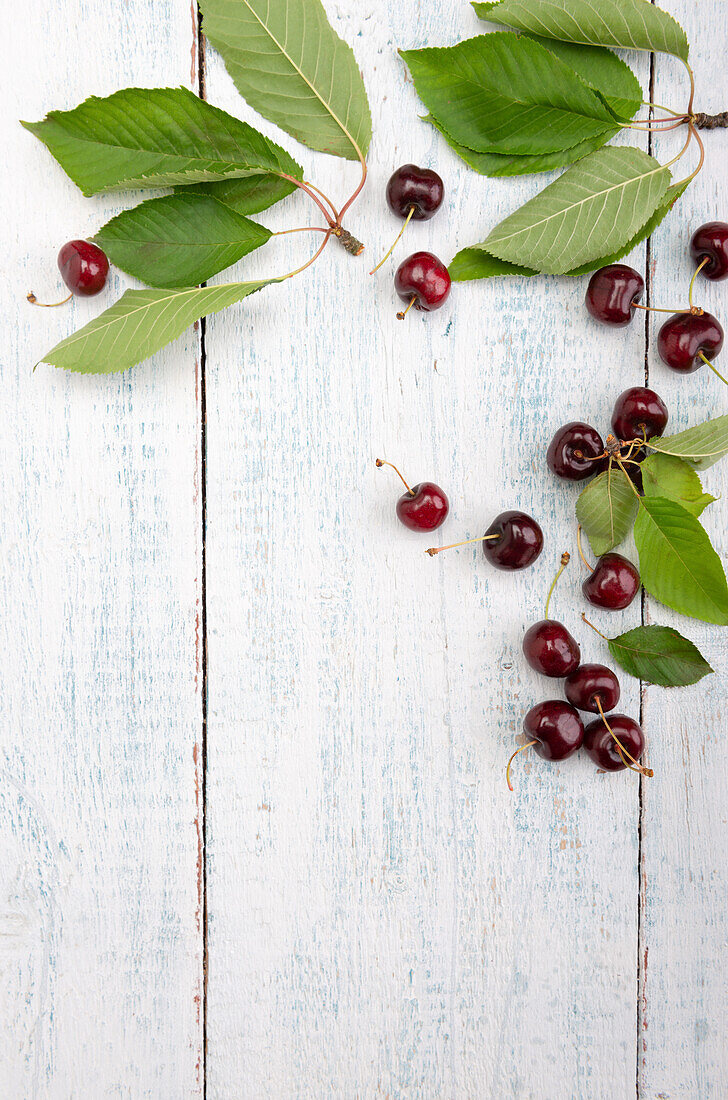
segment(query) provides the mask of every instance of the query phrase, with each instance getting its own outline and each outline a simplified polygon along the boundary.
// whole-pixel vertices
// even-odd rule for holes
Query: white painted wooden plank
[[[535,759],[515,766],[516,794],[509,796],[502,773],[527,708],[557,689],[525,668],[519,647],[524,628],[537,617],[562,549],[574,543],[573,504],[578,490],[555,483],[544,467],[544,449],[558,424],[582,416],[606,429],[615,395],[643,379],[644,329],[610,332],[587,318],[582,303],[585,281],[547,280],[455,286],[450,304],[438,314],[396,322],[391,263],[374,279],[365,274],[399,227],[384,204],[384,184],[396,165],[411,160],[437,167],[447,183],[447,202],[433,222],[411,227],[398,255],[429,247],[448,259],[543,185],[544,180],[488,181],[465,169],[417,116],[421,111],[395,47],[454,42],[481,27],[465,5],[416,3],[400,10],[379,0],[364,6],[348,1],[327,6],[338,32],[353,44],[369,90],[374,119],[370,183],[348,222],[368,248],[359,262],[334,249],[302,279],[268,290],[207,324],[208,425],[209,861],[208,1096],[213,1097],[424,1097],[613,1098],[634,1092],[636,1048],[638,786],[633,775],[599,776],[586,758],[553,768]],[[532,572],[510,577],[489,570],[476,549],[431,560],[421,552],[430,543],[397,526],[395,476],[373,467],[376,454],[395,461],[413,481],[431,476],[447,489],[453,505],[442,539],[476,534],[503,507],[520,505],[540,517],[547,549]],[[284,138],[314,181],[339,198],[354,187],[357,168],[300,149]],[[573,565],[553,607],[582,639],[585,658],[603,658],[602,646],[580,625],[579,567]],[[241,273],[282,272],[301,262],[308,245],[294,235],[249,258]],[[208,98],[278,136],[238,98],[217,57],[209,54]],[[274,228],[310,222],[310,206],[298,195],[260,219]],[[638,691],[624,678],[624,710],[638,714]],[[639,621],[639,609],[608,619],[615,628]],[[631,58],[647,87],[647,58]]]
[[[6,88],[2,126],[4,245],[0,292],[6,339],[3,361],[2,508],[2,743],[0,763],[0,1094],[9,1100],[80,1097],[183,1097],[201,1095],[201,938],[198,866],[201,705],[199,629],[200,573],[199,424],[197,337],[192,333],[130,375],[84,378],[32,365],[47,348],[119,296],[123,280],[114,275],[103,297],[54,310],[31,309],[24,297],[31,286],[43,301],[61,296],[55,256],[64,240],[88,234],[133,197],[83,200],[42,146],[16,123],[128,84],[195,84],[192,12],[184,2],[137,0],[121,5],[62,2],[27,5],[6,20]]]
[[[650,1099],[660,1097],[714,1100],[728,1095],[728,1053],[724,1039],[728,1028],[728,916],[726,912],[728,827],[728,773],[725,740],[727,646],[725,629],[688,620],[650,600],[650,619],[673,625],[694,640],[719,673],[690,688],[674,692],[651,687],[646,692],[644,710],[656,779],[644,789],[643,830],[640,1050],[640,1096]],[[687,249],[692,232],[706,220],[728,218],[728,132],[703,133],[707,151],[705,167],[652,241],[652,277],[654,305],[684,303],[693,269]],[[697,82],[696,109],[713,112],[727,107],[728,89],[724,60],[726,10],[720,2],[695,5],[681,0],[664,4],[686,28]],[[655,348],[660,319],[651,324],[649,364],[651,383],[668,402],[675,430],[727,411],[726,387],[707,370],[681,379],[662,364]],[[723,462],[705,473],[704,482],[721,501],[702,517],[724,562],[728,556],[725,509],[728,492],[728,469]],[[681,108],[687,101],[688,80],[682,64],[663,56],[656,60],[656,101]],[[696,300],[725,323],[728,319],[728,289],[725,283],[711,283],[698,277]],[[663,162],[680,150],[679,138],[663,137],[655,147]],[[674,169],[679,179],[688,174],[698,161],[695,151]]]

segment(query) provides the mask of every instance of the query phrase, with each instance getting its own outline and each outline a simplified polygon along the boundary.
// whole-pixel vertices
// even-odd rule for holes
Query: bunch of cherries
[[[430,220],[441,206],[445,194],[442,178],[433,170],[421,168],[413,164],[404,164],[391,175],[386,188],[386,199],[391,212],[405,220],[403,226],[389,250],[370,274],[376,272],[391,254],[411,220]],[[419,251],[412,254],[400,264],[395,273],[394,282],[397,295],[408,304],[396,317],[402,320],[412,306],[419,311],[430,312],[442,307],[450,293],[451,281],[447,268],[438,257],[428,251]]]
[[[32,304],[41,306],[52,307],[63,305],[75,294],[84,297],[97,295],[105,286],[109,270],[109,263],[105,253],[94,243],[84,240],[72,240],[63,245],[58,254],[57,261],[62,278],[70,293],[61,301],[53,303],[39,303],[32,291],[27,296],[27,300]]]
[[[688,307],[676,311],[639,305],[644,289],[644,281],[639,272],[624,264],[610,264],[595,272],[587,287],[585,303],[588,311],[597,320],[608,325],[622,327],[630,323],[636,309],[672,313],[659,330],[657,344],[660,357],[667,366],[681,374],[694,373],[706,363],[726,385],[728,381],[715,367],[712,362],[722,349],[724,338],[723,328],[714,316],[693,304],[693,288],[698,272],[711,281],[719,281],[728,277],[728,223],[713,221],[700,226],[691,238],[690,253],[697,266],[689,287]]]
[[[638,723],[623,713],[612,713],[620,698],[619,680],[611,669],[599,663],[581,664],[580,646],[562,622],[549,619],[548,612],[551,597],[559,577],[570,560],[568,553],[563,553],[560,567],[548,593],[543,619],[533,624],[525,633],[522,645],[525,658],[531,668],[549,678],[563,678],[566,700],[549,699],[531,708],[524,718],[523,730],[528,740],[511,755],[506,768],[507,783],[511,792],[510,770],[513,759],[521,752],[531,747],[544,759],[558,761],[568,758],[582,747],[597,765],[606,771],[617,771],[629,768],[651,777],[653,772],[639,763],[645,747],[644,735]],[[584,582],[583,589],[587,599],[599,606],[611,608],[628,604],[611,602],[608,586],[590,585],[593,575]],[[585,726],[579,710],[600,715]],[[632,597],[639,586],[639,575],[630,562],[626,562],[636,576],[636,585]],[[606,563],[606,574],[612,573],[612,566]]]

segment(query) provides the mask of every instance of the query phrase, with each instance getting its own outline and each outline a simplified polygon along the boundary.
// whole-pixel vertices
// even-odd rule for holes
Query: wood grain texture
[[[1,642],[6,662],[0,690],[3,735],[0,756],[0,1094],[8,1100],[84,1097],[189,1097],[201,1095],[201,960],[196,789],[201,721],[198,632],[200,590],[199,409],[197,390],[197,336],[192,332],[147,365],[125,376],[81,377],[33,365],[44,351],[119,295],[122,282],[115,274],[102,298],[51,310],[33,309],[24,299],[31,287],[45,302],[61,296],[55,257],[65,239],[89,235],[132,196],[84,201],[39,143],[17,124],[126,84],[197,84],[192,69],[193,22],[188,6],[163,0],[97,5],[61,0],[53,5],[29,5],[6,21],[6,58],[11,64],[2,117],[5,243],[0,291],[5,331],[2,377],[4,428],[0,445],[2,476]]]
[[[644,784],[643,800],[641,972],[639,1094],[646,1098],[721,1098],[728,1095],[728,1060],[725,1037],[728,1026],[728,959],[726,898],[728,871],[725,854],[728,846],[728,756],[725,743],[728,642],[725,630],[690,621],[649,601],[649,619],[674,626],[693,639],[719,674],[677,693],[652,687],[645,692],[644,716],[651,743],[651,762],[660,780]],[[693,270],[688,250],[691,233],[704,221],[727,218],[728,132],[717,130],[705,134],[706,165],[674,212],[677,220],[656,232],[652,244],[652,297],[655,304],[681,303]],[[724,109],[728,100],[728,79],[725,72],[725,6],[716,4],[714,15],[683,0],[672,0],[664,6],[684,25],[691,43],[691,62],[696,72],[696,109],[712,112]],[[655,347],[659,322],[650,325],[649,369],[651,382],[668,402],[675,431],[727,410],[726,387],[708,370],[682,379],[661,363]],[[728,468],[721,462],[702,475],[708,490],[722,500],[702,517],[724,564],[728,556],[725,509],[728,492]],[[660,56],[656,62],[655,98],[658,102],[687,103],[688,81],[682,65]],[[726,283],[711,283],[698,277],[696,300],[726,323],[728,294]],[[664,137],[656,143],[656,155],[664,161],[679,151],[679,143]],[[678,178],[689,173],[697,162],[697,151],[676,166]]]
[[[615,395],[644,378],[644,327],[611,333],[589,321],[582,304],[585,282],[554,279],[455,286],[450,304],[437,314],[396,321],[392,261],[373,279],[365,274],[398,230],[384,203],[384,184],[395,166],[409,160],[437,167],[447,183],[447,203],[432,222],[411,227],[398,255],[429,247],[448,259],[542,186],[545,180],[491,181],[469,172],[427,125],[395,48],[450,43],[479,29],[464,6],[415,4],[402,11],[377,3],[328,7],[338,33],[353,44],[370,93],[374,122],[370,183],[347,223],[368,248],[359,262],[334,250],[307,274],[209,322],[207,327],[209,711],[208,832],[209,867],[208,1096],[251,1097],[623,1097],[635,1093],[639,790],[634,775],[599,776],[586,758],[556,768],[520,757],[511,797],[503,773],[527,708],[557,690],[523,667],[520,637],[539,612],[563,548],[574,548],[573,502],[578,491],[555,484],[544,467],[544,447],[561,421],[583,417],[606,427]],[[446,488],[453,505],[442,540],[477,534],[503,507],[520,506],[539,516],[546,533],[546,549],[533,572],[514,576],[493,573],[473,547],[432,561],[422,553],[430,541],[405,532],[393,516],[399,483],[373,465],[377,454],[395,461],[413,481],[430,476]],[[579,566],[572,565],[553,608],[582,639],[585,658],[604,657],[600,642],[579,624]],[[306,175],[337,197],[354,188],[356,168],[304,152]],[[292,268],[307,253],[300,238],[285,238],[246,263],[249,276]],[[208,53],[207,91],[210,101],[254,119],[237,98],[218,58]],[[308,202],[298,195],[262,219],[273,228],[310,219]],[[625,710],[638,713],[638,688],[625,681]],[[608,626],[635,625],[641,612],[631,608]],[[646,87],[649,58],[631,57]]]

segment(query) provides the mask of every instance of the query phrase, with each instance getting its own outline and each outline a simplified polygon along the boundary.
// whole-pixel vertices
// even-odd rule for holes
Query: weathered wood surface
[[[574,549],[574,495],[546,473],[542,453],[556,425],[578,417],[606,427],[615,395],[644,378],[645,361],[679,428],[726,406],[717,378],[676,378],[656,360],[654,325],[609,332],[585,316],[582,279],[459,285],[440,314],[396,322],[391,262],[374,278],[365,274],[398,229],[382,198],[391,169],[408,160],[434,165],[447,181],[447,204],[432,223],[411,226],[398,254],[427,247],[447,258],[542,186],[543,179],[488,181],[465,169],[426,124],[395,47],[450,43],[481,28],[466,4],[328,4],[333,25],[354,47],[369,90],[374,122],[370,182],[349,221],[368,249],[358,261],[333,248],[312,271],[207,321],[205,338],[207,705],[206,840],[207,929],[201,912],[202,644],[201,370],[194,332],[128,375],[86,380],[31,367],[38,355],[98,304],[32,312],[22,293],[53,294],[55,250],[67,237],[86,233],[127,200],[82,200],[40,146],[12,122],[128,83],[197,85],[195,21],[181,0],[87,9],[70,0],[11,23],[12,101],[5,124],[12,241],[1,292],[12,343],[4,362],[3,636],[7,655],[0,807],[0,1079],[3,1097],[194,1096],[221,1098],[348,1097],[716,1100],[728,1091],[726,1052],[724,677],[675,694],[624,682],[624,710],[643,715],[656,779],[597,775],[586,758],[557,767],[519,757],[510,796],[502,774],[526,709],[550,691],[523,663],[519,639],[539,611],[562,549]],[[536,569],[512,578],[489,570],[476,547],[431,559],[394,518],[395,475],[373,467],[376,455],[394,460],[413,481],[431,476],[447,489],[453,506],[442,540],[477,534],[502,507],[520,505],[540,518],[548,541]],[[649,277],[654,304],[681,300],[691,272],[685,249],[691,227],[726,212],[727,137],[710,133],[707,168],[651,242]],[[725,107],[721,4],[666,4],[686,26],[698,67],[698,107]],[[575,559],[554,596],[553,610],[582,640],[585,659],[604,658],[603,644],[580,625],[580,570]],[[353,189],[358,169],[283,140],[316,182],[336,197]],[[295,234],[248,258],[233,274],[283,272],[303,261],[311,244]],[[218,57],[207,50],[206,96],[280,140],[238,97]],[[728,663],[722,635],[647,604],[647,617],[680,625],[721,669]],[[655,99],[681,104],[687,84],[679,62],[655,58]],[[260,218],[272,228],[311,222],[310,203],[298,195]],[[705,478],[711,492],[728,496],[727,471],[718,465]],[[614,632],[641,619],[635,610],[601,619]],[[721,504],[711,521],[718,548],[727,553]],[[704,303],[720,315],[726,291],[708,287]],[[650,58],[629,57],[647,90]],[[200,971],[206,939],[208,977],[206,1005]]]

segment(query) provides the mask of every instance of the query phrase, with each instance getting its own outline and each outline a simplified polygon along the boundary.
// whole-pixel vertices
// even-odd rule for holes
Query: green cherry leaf
[[[658,625],[649,625],[635,628],[607,641],[609,651],[616,662],[633,677],[664,687],[678,687],[693,684],[714,671],[693,643],[671,628]]]
[[[371,118],[364,84],[352,50],[334,31],[319,0],[200,0],[205,36],[220,54],[239,92],[253,108],[304,144],[314,149],[349,159],[363,159],[371,139]]]
[[[499,260],[487,253],[481,244],[460,250],[449,266],[451,277],[454,281],[512,275],[531,276],[539,273],[533,269],[524,268]],[[582,266],[565,273],[569,276],[579,276],[611,263],[615,263],[650,235],[665,217],[688,185],[685,183],[669,187],[664,198],[653,215],[640,229],[630,241],[614,254],[597,258]]]
[[[688,41],[683,29],[670,15],[646,0],[566,0],[503,0],[499,3],[474,3],[473,7],[480,17],[490,22],[546,37],[569,42],[602,46],[670,53],[687,62],[689,51]]]
[[[185,88],[126,88],[105,98],[91,97],[69,112],[51,111],[44,121],[22,124],[48,147],[55,159],[86,196],[112,190],[139,188],[154,188],[270,173],[285,173],[301,180],[302,168],[281,148],[250,126],[201,99]]]
[[[578,75],[551,52],[532,40],[505,32],[497,32],[470,39],[448,48],[428,48],[400,52],[409,68],[418,94],[444,131],[458,143],[481,152],[516,154],[540,154],[571,148],[583,141],[602,135],[611,136],[620,128],[612,113],[601,98]]]
[[[649,448],[660,453],[682,458],[689,462],[698,470],[706,469],[728,454],[728,415],[723,415],[671,436],[651,439],[648,444]]]
[[[634,528],[634,536],[639,555],[641,577],[644,588],[663,604],[685,615],[720,625],[728,625],[728,586],[722,564],[711,544],[708,535],[697,519],[678,503],[659,497],[643,497]]]
[[[717,499],[712,495],[704,493],[700,479],[694,468],[682,459],[667,454],[653,453],[643,460],[641,468],[643,479],[643,488],[645,496],[660,497],[675,501],[697,518],[706,507]]]
[[[179,335],[201,317],[224,309],[277,280],[164,290],[158,289],[127,290],[117,302],[77,332],[62,341],[42,357],[41,361],[60,368],[83,373],[108,373],[124,371],[150,356]]]
[[[192,286],[205,281],[270,240],[270,231],[208,195],[192,194],[178,194],[149,200],[114,217],[99,230],[93,239],[104,251],[112,263],[150,286],[167,288]]]
[[[632,69],[610,49],[565,42],[529,34],[529,38],[549,49],[576,72],[585,82],[602,96],[616,116],[625,120],[631,119],[640,108],[643,100],[643,91]]]
[[[589,482],[578,498],[576,505],[577,518],[588,538],[594,554],[600,556],[622,542],[632,528],[639,504],[631,482],[621,469],[613,466]]]
[[[499,258],[546,273],[562,274],[627,246],[645,222],[653,216],[665,194],[670,181],[670,172],[650,156],[634,147],[606,147],[584,157],[536,196],[494,228],[483,243],[484,249]]]
[[[288,180],[271,174],[258,175],[176,187],[176,194],[205,194],[215,198],[241,215],[249,215],[264,211],[296,190],[296,185]]]
[[[478,173],[493,178],[506,177],[543,172],[568,165],[605,144],[611,135],[608,131],[568,149],[545,154],[527,155],[508,155],[497,153],[479,152],[469,149],[455,141],[431,114],[425,119],[439,131],[456,154]]]

